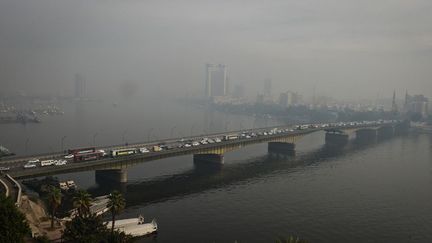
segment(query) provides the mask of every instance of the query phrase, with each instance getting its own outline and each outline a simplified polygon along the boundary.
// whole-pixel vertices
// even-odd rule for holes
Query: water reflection
[[[89,192],[94,195],[103,195],[108,193],[114,189],[121,191],[125,196],[129,207],[136,205],[146,205],[157,202],[169,200],[209,190],[226,187],[233,184],[242,184],[268,176],[274,173],[289,173],[292,171],[296,171],[300,168],[312,165],[316,163],[322,163],[331,158],[342,156],[348,153],[353,153],[359,150],[367,149],[370,145],[359,145],[351,144],[345,148],[336,148],[333,146],[323,146],[311,152],[294,156],[270,153],[266,155],[257,157],[241,163],[229,164],[225,164],[222,166],[194,166],[194,168],[178,174],[163,176],[137,183],[124,184],[107,181],[98,181],[98,187],[89,188]]]

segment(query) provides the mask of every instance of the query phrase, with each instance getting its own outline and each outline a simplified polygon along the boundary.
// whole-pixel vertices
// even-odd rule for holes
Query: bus
[[[87,148],[82,148],[74,149],[70,149],[68,150],[68,154],[74,154],[72,155],[80,154],[91,153],[96,152],[96,148],[94,147],[89,147]]]
[[[111,157],[124,156],[135,154],[137,153],[137,149],[135,148],[126,148],[128,149],[124,149],[112,150],[111,153]]]
[[[41,166],[49,166],[54,165],[55,161],[54,163],[54,160],[44,160],[40,161]]]
[[[97,160],[103,157],[103,152],[97,151],[98,152],[82,153],[76,154],[74,157],[74,162],[86,161]]]
[[[224,140],[226,141],[238,139],[238,137],[239,139],[238,134],[232,134],[224,136]]]

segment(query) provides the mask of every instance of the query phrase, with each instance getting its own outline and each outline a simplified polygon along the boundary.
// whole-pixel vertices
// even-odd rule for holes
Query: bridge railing
[[[9,189],[6,183],[0,178],[0,184],[2,184],[2,185],[5,189],[5,196],[8,197],[9,195]]]
[[[18,208],[21,204],[22,188],[20,184],[13,178],[8,174],[6,174],[6,176],[16,187],[18,191],[17,196],[16,203],[15,203]]]
[[[109,145],[105,146],[99,146],[95,149],[104,149],[123,148],[137,146],[143,146],[154,145],[162,143],[166,143],[178,141],[182,139],[187,140],[192,140],[197,138],[210,137],[223,136],[227,134],[235,133],[239,133],[249,131],[257,132],[271,130],[276,128],[281,129],[285,129],[292,128],[298,125],[311,124],[307,123],[302,124],[298,124],[286,125],[273,126],[258,128],[252,128],[237,130],[220,132],[216,133],[202,134],[195,135],[175,138],[169,138],[158,140],[154,140],[143,142],[136,142],[124,144]],[[3,162],[19,161],[31,158],[40,158],[44,159],[55,158],[59,157],[65,154],[64,151],[59,151],[52,153],[45,153],[37,154],[29,156],[16,156],[3,160]],[[320,128],[320,130],[327,129],[357,128],[374,126],[381,125],[385,125],[389,123],[385,123],[383,124],[366,124],[350,126],[332,126]],[[0,158],[0,165],[2,162]]]

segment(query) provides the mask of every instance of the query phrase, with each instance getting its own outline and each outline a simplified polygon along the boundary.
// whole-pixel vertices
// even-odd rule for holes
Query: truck
[[[79,154],[91,153],[96,152],[96,148],[94,147],[89,147],[85,148],[71,149],[68,150],[68,154],[74,155]]]
[[[127,149],[123,149],[111,150],[110,155],[111,153],[111,157],[123,156],[132,155],[137,153],[137,149],[135,148],[125,148]]]
[[[153,151],[156,152],[162,151],[162,148],[159,146],[153,146]]]
[[[81,153],[77,154],[73,157],[74,161],[74,162],[89,161],[93,160],[97,160],[103,157],[104,156],[103,152],[99,151],[97,151],[95,152]]]

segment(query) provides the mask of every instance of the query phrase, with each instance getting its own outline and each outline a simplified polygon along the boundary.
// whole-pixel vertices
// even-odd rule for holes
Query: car
[[[185,146],[183,147],[188,148],[192,146],[192,145],[187,143],[183,145]]]
[[[74,181],[73,180],[70,180],[66,181],[66,183],[68,187],[68,188],[73,190],[76,189],[76,185]]]
[[[198,142],[194,141],[192,144],[192,146],[199,146],[201,144]]]
[[[0,171],[9,171],[10,169],[10,167],[0,167]]]
[[[70,188],[68,187],[66,182],[59,182],[59,186],[61,190],[66,191]]]
[[[101,149],[96,151],[100,153],[101,153],[103,157],[107,156],[108,154],[104,151],[106,150]]]
[[[219,138],[215,138],[215,142],[218,143],[222,142],[223,141]]]
[[[64,158],[67,159],[73,159],[74,157],[74,155],[72,154],[67,154],[69,155],[65,155]]]
[[[27,162],[30,163],[39,163],[40,161],[41,160],[34,158],[36,159],[31,159]]]
[[[57,166],[66,165],[67,163],[67,161],[65,160],[59,160],[55,161],[54,165]]]
[[[145,148],[147,147],[141,147],[143,148],[139,148],[139,152],[142,153],[149,153],[150,152],[149,149]]]
[[[37,167],[35,163],[28,163],[23,166],[25,168],[23,169],[33,168]]]

